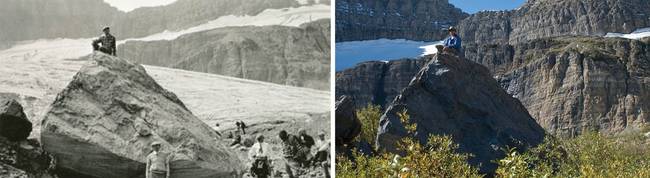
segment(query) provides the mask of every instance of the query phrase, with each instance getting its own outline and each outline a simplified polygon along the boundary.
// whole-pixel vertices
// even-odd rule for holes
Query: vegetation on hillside
[[[512,178],[539,177],[650,177],[650,139],[638,133],[615,136],[604,136],[598,133],[590,132],[574,138],[561,139],[549,137],[541,144],[522,153],[518,152],[514,149],[506,150],[507,156],[500,160],[494,160],[499,166],[494,176]],[[399,151],[405,153],[400,155],[392,153],[383,152],[370,156],[355,152],[352,159],[341,156],[337,156],[336,171],[337,177],[349,178],[406,177],[486,177],[478,173],[478,169],[469,165],[466,161],[471,155],[458,152],[458,147],[449,136],[443,136],[431,135],[427,143],[422,144],[412,137],[403,138],[398,145]],[[375,106],[369,106],[356,112],[364,125],[360,140],[374,143],[375,136],[381,111]],[[414,134],[417,125],[409,122],[409,115],[405,111],[398,114],[409,134]],[[642,133],[650,131],[646,129]]]

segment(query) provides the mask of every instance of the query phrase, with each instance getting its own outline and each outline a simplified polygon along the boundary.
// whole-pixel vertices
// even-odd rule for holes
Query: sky
[[[450,3],[466,12],[472,14],[484,10],[510,10],[515,9],[521,6],[527,0],[449,0]]]
[[[156,6],[167,5],[172,3],[176,1],[177,0],[104,0],[105,2],[118,9],[126,12],[130,11],[139,7],[147,7]]]

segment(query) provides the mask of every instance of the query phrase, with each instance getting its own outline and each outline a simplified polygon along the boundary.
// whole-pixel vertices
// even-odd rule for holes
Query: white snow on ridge
[[[392,60],[404,58],[411,58],[438,53],[434,45],[442,44],[442,41],[430,42],[413,41],[402,39],[379,39],[377,40],[355,41],[336,43],[336,66],[336,70],[339,71],[353,66],[361,62],[371,60]]]
[[[172,40],[177,38],[182,35],[197,32],[226,27],[251,26],[265,26],[276,25],[297,27],[305,23],[306,23],[322,19],[330,18],[330,6],[326,5],[318,4],[317,5],[296,7],[297,8],[273,9],[268,9],[254,16],[235,16],[233,15],[223,16],[203,24],[179,31],[166,31],[141,38],[128,39],[125,41],[144,41],[167,40]]]
[[[639,29],[629,34],[615,33],[608,33],[604,36],[607,37],[614,37],[631,39],[635,39],[637,40],[645,37],[649,37],[650,35],[650,27],[646,28]]]
[[[141,7],[146,7],[163,6],[168,5],[178,0],[104,0],[104,2],[105,2],[121,11],[128,12]]]

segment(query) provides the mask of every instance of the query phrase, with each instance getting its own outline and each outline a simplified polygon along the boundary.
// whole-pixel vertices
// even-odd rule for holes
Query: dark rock
[[[32,139],[19,142],[13,142],[1,137],[0,138],[0,177],[27,177],[50,178],[55,176],[51,170],[54,163],[52,159],[52,156],[44,151],[36,140]]]
[[[396,152],[395,141],[408,135],[396,113],[406,110],[410,117],[410,121],[417,124],[417,131],[414,136],[424,143],[430,135],[450,135],[460,147],[460,151],[476,155],[470,159],[470,164],[479,165],[482,172],[491,174],[496,168],[496,164],[490,161],[504,157],[503,149],[511,147],[524,149],[529,146],[534,146],[542,142],[546,132],[535,121],[519,101],[506,93],[498,84],[496,80],[490,77],[489,72],[485,67],[467,60],[449,55],[443,54],[433,56],[432,60],[415,76],[411,82],[391,104],[387,109],[380,121],[377,144],[379,148]]]
[[[426,62],[425,58],[420,59],[408,59],[394,60],[386,62],[380,61],[371,61],[358,64],[354,67],[336,73],[336,84],[335,89],[337,98],[346,95],[354,99],[354,105],[357,109],[365,107],[369,104],[378,105],[383,108],[393,100],[410,81]]]
[[[18,141],[25,140],[30,134],[32,130],[32,123],[27,119],[22,106],[16,100],[5,96],[0,94],[0,135],[12,141]]]
[[[361,128],[362,126],[360,121],[356,115],[356,108],[352,99],[352,98],[345,96],[341,96],[335,105],[335,134],[336,144],[338,145],[351,143],[361,132]]]
[[[422,41],[433,41],[443,39],[448,33],[446,29],[469,15],[452,5],[446,0],[410,0],[406,1],[398,0],[340,0],[335,2],[336,28],[336,42],[379,39],[379,38],[400,39],[406,39]]]
[[[218,143],[217,136],[210,127],[194,116],[174,94],[164,89],[149,76],[141,65],[134,64],[122,59],[97,53],[90,56],[89,63],[78,72],[70,83],[57,97],[43,120],[41,138],[44,149],[54,155],[57,161],[57,171],[70,175],[85,175],[89,177],[117,177],[124,178],[145,176],[145,158],[151,151],[150,144],[155,141],[161,142],[164,152],[172,153],[171,168],[171,177],[233,177],[241,175],[242,163],[238,156],[225,146]],[[145,137],[140,137],[137,128],[148,128],[152,135]]]

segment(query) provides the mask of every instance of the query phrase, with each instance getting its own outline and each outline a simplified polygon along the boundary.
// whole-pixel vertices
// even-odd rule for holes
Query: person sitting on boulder
[[[448,31],[449,33],[449,37],[448,37],[443,41],[443,45],[436,45],[438,52],[442,52],[447,53],[458,55],[462,52],[462,45],[461,47],[462,42],[461,38],[458,36],[456,27],[451,26],[453,27],[449,27]]]
[[[290,178],[296,177],[299,173],[298,172],[300,169],[300,163],[298,159],[298,152],[301,144],[297,136],[288,134],[285,130],[281,130],[278,135],[282,142],[282,147],[285,169],[286,172]]]
[[[259,178],[264,178],[269,177],[271,173],[269,159],[268,160],[269,152],[269,144],[264,142],[264,136],[260,134],[257,138],[257,142],[253,145],[249,151],[249,159],[253,160],[252,165],[250,170],[252,175]]]
[[[105,26],[102,30],[104,34],[97,39],[92,42],[92,44],[94,51],[100,51],[107,54],[111,55],[116,56],[116,38],[112,35],[110,33],[110,28]]]
[[[147,156],[146,161],[146,178],[169,178],[170,174],[168,155],[168,154],[161,151],[162,146],[160,142],[154,142],[151,144],[153,151]]]

